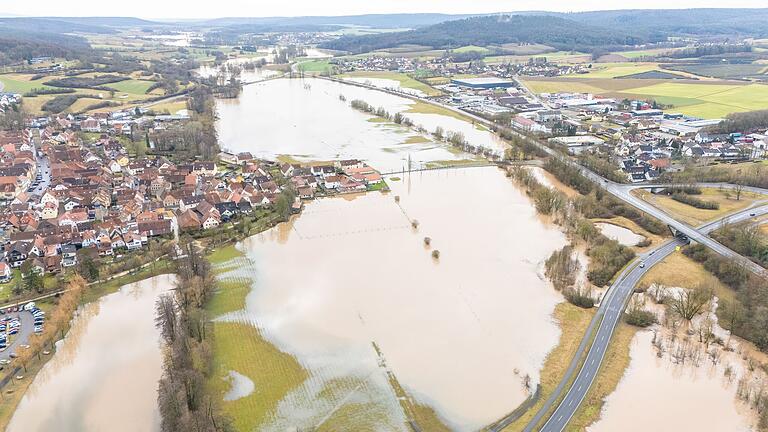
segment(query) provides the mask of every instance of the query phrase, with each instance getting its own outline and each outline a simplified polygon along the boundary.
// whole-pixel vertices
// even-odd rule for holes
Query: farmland
[[[417,90],[427,95],[432,96],[441,94],[438,90],[405,74],[394,72],[383,72],[361,71],[341,75],[342,78],[361,78],[384,79],[393,80],[399,82],[401,87]]]
[[[644,100],[652,99],[662,104],[671,106],[674,110],[688,115],[706,118],[721,118],[730,113],[761,109],[768,105],[768,85],[747,83],[735,81],[705,81],[638,79],[587,78],[528,78],[523,81],[535,93],[570,92],[582,92],[620,99],[629,98],[636,98]],[[633,68],[615,68],[602,74],[616,74],[619,69],[625,71],[634,69]]]

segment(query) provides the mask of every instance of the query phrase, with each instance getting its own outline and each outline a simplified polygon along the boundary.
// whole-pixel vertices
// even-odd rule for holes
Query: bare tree
[[[744,184],[743,179],[740,179],[735,182],[734,187],[734,191],[736,195],[736,201],[740,200],[741,195],[744,189]]]
[[[707,303],[713,298],[713,289],[706,284],[702,284],[692,290],[682,290],[670,296],[669,305],[673,312],[685,320],[690,321],[696,315],[702,311]]]

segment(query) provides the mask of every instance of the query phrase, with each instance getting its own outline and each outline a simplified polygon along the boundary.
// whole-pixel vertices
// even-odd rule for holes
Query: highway
[[[636,285],[648,270],[675,251],[683,242],[676,238],[649,252],[642,254],[623,270],[601,300],[598,311],[568,368],[564,377],[542,407],[523,431],[533,432],[566,388],[568,392],[540,430],[544,432],[562,432],[582,402],[598,373],[611,338]],[[497,128],[516,135],[536,145],[548,154],[580,170],[583,175],[617,198],[656,218],[692,240],[708,247],[720,255],[738,260],[754,273],[761,275],[768,275],[765,269],[709,237],[709,233],[725,221],[735,223],[768,214],[768,205],[754,206],[709,223],[697,229],[675,219],[665,212],[630,193],[637,188],[668,187],[672,185],[623,184],[611,182],[568,157],[536,140],[509,127],[501,126],[471,113],[425,98],[384,89],[360,83],[352,83],[328,77],[329,80],[385,92],[435,105],[459,113],[491,128]],[[568,386],[588,346],[587,355],[573,383]],[[696,186],[736,187],[717,183],[709,184],[704,183]],[[765,194],[767,190],[745,187],[742,189]],[[502,426],[508,424],[510,419],[505,418],[495,423]],[[492,426],[491,431],[500,429]]]
[[[674,239],[649,252],[643,254],[619,275],[602,300],[597,314],[600,322],[596,333],[588,332],[584,337],[587,346],[592,341],[582,366],[560,404],[541,429],[542,432],[559,432],[563,430],[580,405],[596,377],[615,328],[619,321],[635,287],[647,271],[675,251],[676,247],[683,244],[680,240]],[[734,223],[745,221],[751,218],[768,214],[768,204],[758,207],[744,210],[714,221],[700,227],[696,231],[708,238],[706,234],[718,228],[723,222]],[[567,373],[556,390],[524,430],[528,432],[536,430],[536,426],[546,414],[572,378],[572,373]],[[582,348],[574,359],[576,364],[583,354]]]

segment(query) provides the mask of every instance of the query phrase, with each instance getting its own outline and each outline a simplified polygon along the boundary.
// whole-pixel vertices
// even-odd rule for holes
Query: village
[[[32,272],[38,275],[59,273],[69,268],[77,268],[85,261],[118,259],[130,252],[143,250],[155,238],[177,238],[182,233],[205,235],[244,216],[259,218],[284,212],[286,216],[301,211],[303,201],[317,197],[386,189],[382,176],[362,161],[348,160],[316,165],[258,160],[249,153],[220,153],[216,160],[176,161],[172,156],[140,155],[127,150],[133,143],[125,137],[140,128],[150,137],[153,133],[187,121],[187,115],[153,116],[149,127],[146,111],[136,110],[75,116],[67,115],[31,119],[21,131],[0,131],[0,242],[3,246],[0,256],[0,283],[9,283]],[[154,143],[148,138],[149,154]]]

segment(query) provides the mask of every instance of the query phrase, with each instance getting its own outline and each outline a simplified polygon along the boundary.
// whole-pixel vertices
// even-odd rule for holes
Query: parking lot
[[[44,314],[45,313],[34,307],[34,303],[29,303],[30,307],[22,307],[22,306],[0,310],[0,363],[5,364],[12,361],[17,352],[29,343],[30,336],[36,332],[41,332],[43,328]]]

